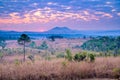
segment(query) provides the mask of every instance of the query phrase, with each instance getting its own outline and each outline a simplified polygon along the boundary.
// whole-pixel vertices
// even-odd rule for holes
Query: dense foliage
[[[103,36],[105,37],[94,38],[90,40],[89,40],[86,42],[81,46],[83,48],[81,49],[94,51],[101,52],[110,52],[114,54],[116,54],[120,53],[120,36],[118,37],[109,37]]]
[[[86,54],[82,53],[77,53],[79,54],[75,54],[74,59],[76,61],[82,61],[86,58]]]
[[[95,55],[93,53],[85,52],[81,52],[74,55],[74,60],[79,62],[80,61],[84,61],[84,60],[92,62],[95,61]]]

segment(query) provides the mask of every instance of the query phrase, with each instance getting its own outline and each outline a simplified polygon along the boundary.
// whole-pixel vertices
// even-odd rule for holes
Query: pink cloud
[[[113,17],[111,14],[103,12],[95,12],[95,14],[101,15],[100,18],[106,17],[111,18]]]
[[[74,13],[76,12],[67,12],[57,11],[52,9],[48,7],[46,7],[42,9],[38,9],[30,11],[29,12],[24,14],[24,16],[23,14],[24,18],[20,18],[22,17],[18,14],[20,13],[15,13],[15,12],[8,15],[11,17],[7,18],[3,19],[4,18],[0,18],[0,23],[12,23],[16,24],[25,23],[35,23],[33,22],[46,23],[52,21],[65,21],[66,19],[77,20],[77,21],[80,20],[87,21],[98,20],[102,17],[107,17],[112,18],[113,16],[107,13],[101,12],[97,12],[94,14],[92,13],[88,10],[84,10]],[[103,15],[100,17],[95,15],[98,14]]]

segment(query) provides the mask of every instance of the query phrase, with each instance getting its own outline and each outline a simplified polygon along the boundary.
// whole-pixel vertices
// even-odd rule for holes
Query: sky
[[[52,28],[57,26],[60,27],[66,27],[77,30],[120,30],[120,0],[0,0],[0,30],[4,30],[21,31],[30,31],[39,32],[46,31]]]

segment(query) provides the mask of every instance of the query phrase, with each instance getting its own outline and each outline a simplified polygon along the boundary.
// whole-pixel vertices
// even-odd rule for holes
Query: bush
[[[93,62],[95,59],[95,55],[91,53],[83,52],[79,52],[81,53],[75,54],[74,59],[74,60],[80,62],[78,61],[82,61],[86,59],[90,60],[90,62]]]
[[[16,58],[14,62],[16,66],[19,65],[20,65],[20,61],[17,59]]]
[[[75,55],[74,58],[75,61],[82,61],[86,58],[86,54],[82,53],[79,53]]]
[[[72,55],[71,51],[68,49],[66,51],[66,56],[65,57],[68,61],[72,61],[73,58]]]
[[[63,61],[62,64],[62,66],[66,67],[67,66],[67,62]]]
[[[93,62],[95,59],[95,55],[90,53],[89,56],[90,62]]]
[[[35,48],[36,47],[36,43],[33,41],[28,45],[32,48]]]
[[[44,50],[48,49],[48,43],[47,45],[46,41],[43,41],[41,45],[37,47],[39,48],[37,49],[41,49]]]
[[[75,54],[74,59],[76,61],[80,61],[80,54]]]

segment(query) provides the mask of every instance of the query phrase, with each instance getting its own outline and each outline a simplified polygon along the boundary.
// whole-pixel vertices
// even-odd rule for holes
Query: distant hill
[[[42,33],[51,34],[78,34],[88,36],[119,36],[120,34],[120,30],[107,30],[101,31],[103,30],[99,31],[94,31],[96,30],[88,31],[83,31],[77,30],[73,30],[67,27],[55,27],[51,29],[47,31],[46,31]]]
[[[44,33],[51,34],[80,34],[80,31],[70,29],[67,27],[57,27],[53,28],[50,30],[44,32]]]
[[[13,39],[11,40],[17,39],[20,35],[24,33],[24,34],[28,34],[32,39],[44,38],[48,37],[52,35],[59,35],[64,37],[65,38],[80,38],[85,36],[89,36],[87,37],[92,36],[94,37],[99,36],[120,36],[120,30],[116,30],[106,31],[83,31],[73,30],[67,27],[55,27],[47,31],[41,32],[31,32],[23,31],[25,32],[10,31],[4,31],[0,30],[0,38],[3,37],[1,38],[10,39],[8,40]]]

